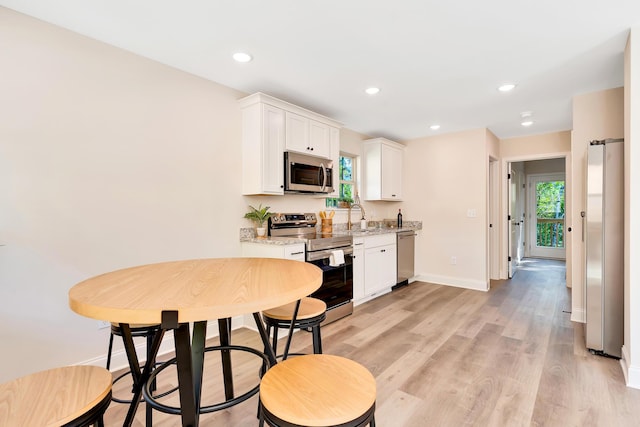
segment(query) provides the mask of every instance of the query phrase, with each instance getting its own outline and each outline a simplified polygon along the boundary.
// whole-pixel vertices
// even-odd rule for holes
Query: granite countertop
[[[365,230],[361,230],[359,226],[350,231],[346,229],[346,224],[335,224],[333,228],[332,234],[337,235],[350,235],[354,237],[362,237],[392,233],[396,233],[404,231],[417,231],[422,229],[422,221],[405,221],[404,226],[400,228],[384,226],[380,227],[370,227]],[[240,242],[247,242],[271,245],[288,245],[304,243],[304,240],[295,238],[279,237],[271,237],[259,238],[255,237],[255,233],[254,229],[248,228],[244,228],[240,230]],[[321,234],[319,228],[317,233]]]
[[[334,231],[333,234],[342,235],[350,235],[356,237],[364,237],[372,235],[379,235],[383,234],[396,233],[406,231],[416,231],[421,229],[421,227],[409,226],[411,227],[403,227],[399,228],[395,227],[372,228],[368,228],[365,230],[358,228],[350,231],[344,230]]]
[[[302,240],[294,238],[290,238],[278,237],[275,238],[269,237],[260,238],[256,237],[241,237],[240,242],[246,242],[257,243],[269,245],[278,245],[282,246],[284,245],[303,244],[306,243]]]

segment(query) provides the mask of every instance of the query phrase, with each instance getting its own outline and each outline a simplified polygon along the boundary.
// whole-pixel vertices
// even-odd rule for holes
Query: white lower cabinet
[[[268,244],[249,242],[242,242],[242,257],[253,257],[276,258],[301,261],[305,262],[305,247],[304,243],[299,244],[283,245]]]
[[[364,245],[364,238],[354,238],[353,243],[353,253],[352,257],[353,263],[353,300],[357,301],[362,299],[366,296],[365,291],[365,268]]]
[[[395,232],[379,235],[355,238],[354,243],[353,277],[354,289],[354,302],[363,302],[383,293],[390,291],[392,286],[396,285],[396,271],[397,267],[396,252],[396,237]]]

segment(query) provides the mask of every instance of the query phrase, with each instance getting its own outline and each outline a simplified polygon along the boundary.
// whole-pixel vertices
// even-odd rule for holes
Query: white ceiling
[[[640,0],[464,0],[460,1],[406,0],[385,1],[371,0],[0,0],[0,4],[21,12],[247,93],[262,91],[341,121],[346,127],[373,137],[382,136],[401,141],[434,134],[486,127],[502,138],[571,129],[571,97],[575,95],[623,85],[623,53],[629,28],[640,25]],[[234,63],[230,55],[241,50],[252,54],[255,60],[245,64]],[[535,124],[527,129],[520,125],[520,113],[531,110]],[[495,88],[505,81],[519,84],[510,94],[499,93]],[[363,93],[369,85],[382,88],[376,97]],[[434,122],[442,126],[437,132],[428,128]]]

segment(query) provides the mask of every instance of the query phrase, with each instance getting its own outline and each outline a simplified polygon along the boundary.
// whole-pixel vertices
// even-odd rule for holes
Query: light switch
[[[468,209],[467,212],[467,217],[472,218],[473,218],[477,217],[477,213],[476,209]]]

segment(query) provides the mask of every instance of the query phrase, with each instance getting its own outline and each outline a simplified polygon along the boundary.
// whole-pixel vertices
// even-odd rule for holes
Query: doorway
[[[569,259],[571,251],[570,241],[566,236],[566,232],[571,223],[570,212],[570,153],[558,153],[554,155],[525,156],[518,158],[503,158],[503,172],[502,184],[501,231],[502,253],[500,269],[502,278],[512,278],[525,257],[534,257],[558,259],[567,262],[567,272],[571,269]],[[554,175],[561,174],[564,178],[564,189],[566,218],[556,218],[555,209],[549,222],[561,224],[554,227],[559,233],[552,241],[557,245],[561,239],[564,249],[543,253],[536,252],[539,248],[535,248],[532,255],[530,246],[538,246],[537,241],[532,238],[530,231],[532,227],[537,228],[537,215],[535,223],[532,206],[535,206],[528,195],[529,177],[537,175]],[[567,284],[571,282],[567,273]],[[537,242],[532,245],[528,242]],[[549,226],[553,232],[553,226]]]
[[[530,206],[528,217],[530,226],[528,228],[528,256],[558,259],[565,259],[566,255],[565,248],[565,173],[559,174],[532,174],[527,176],[528,205]]]

